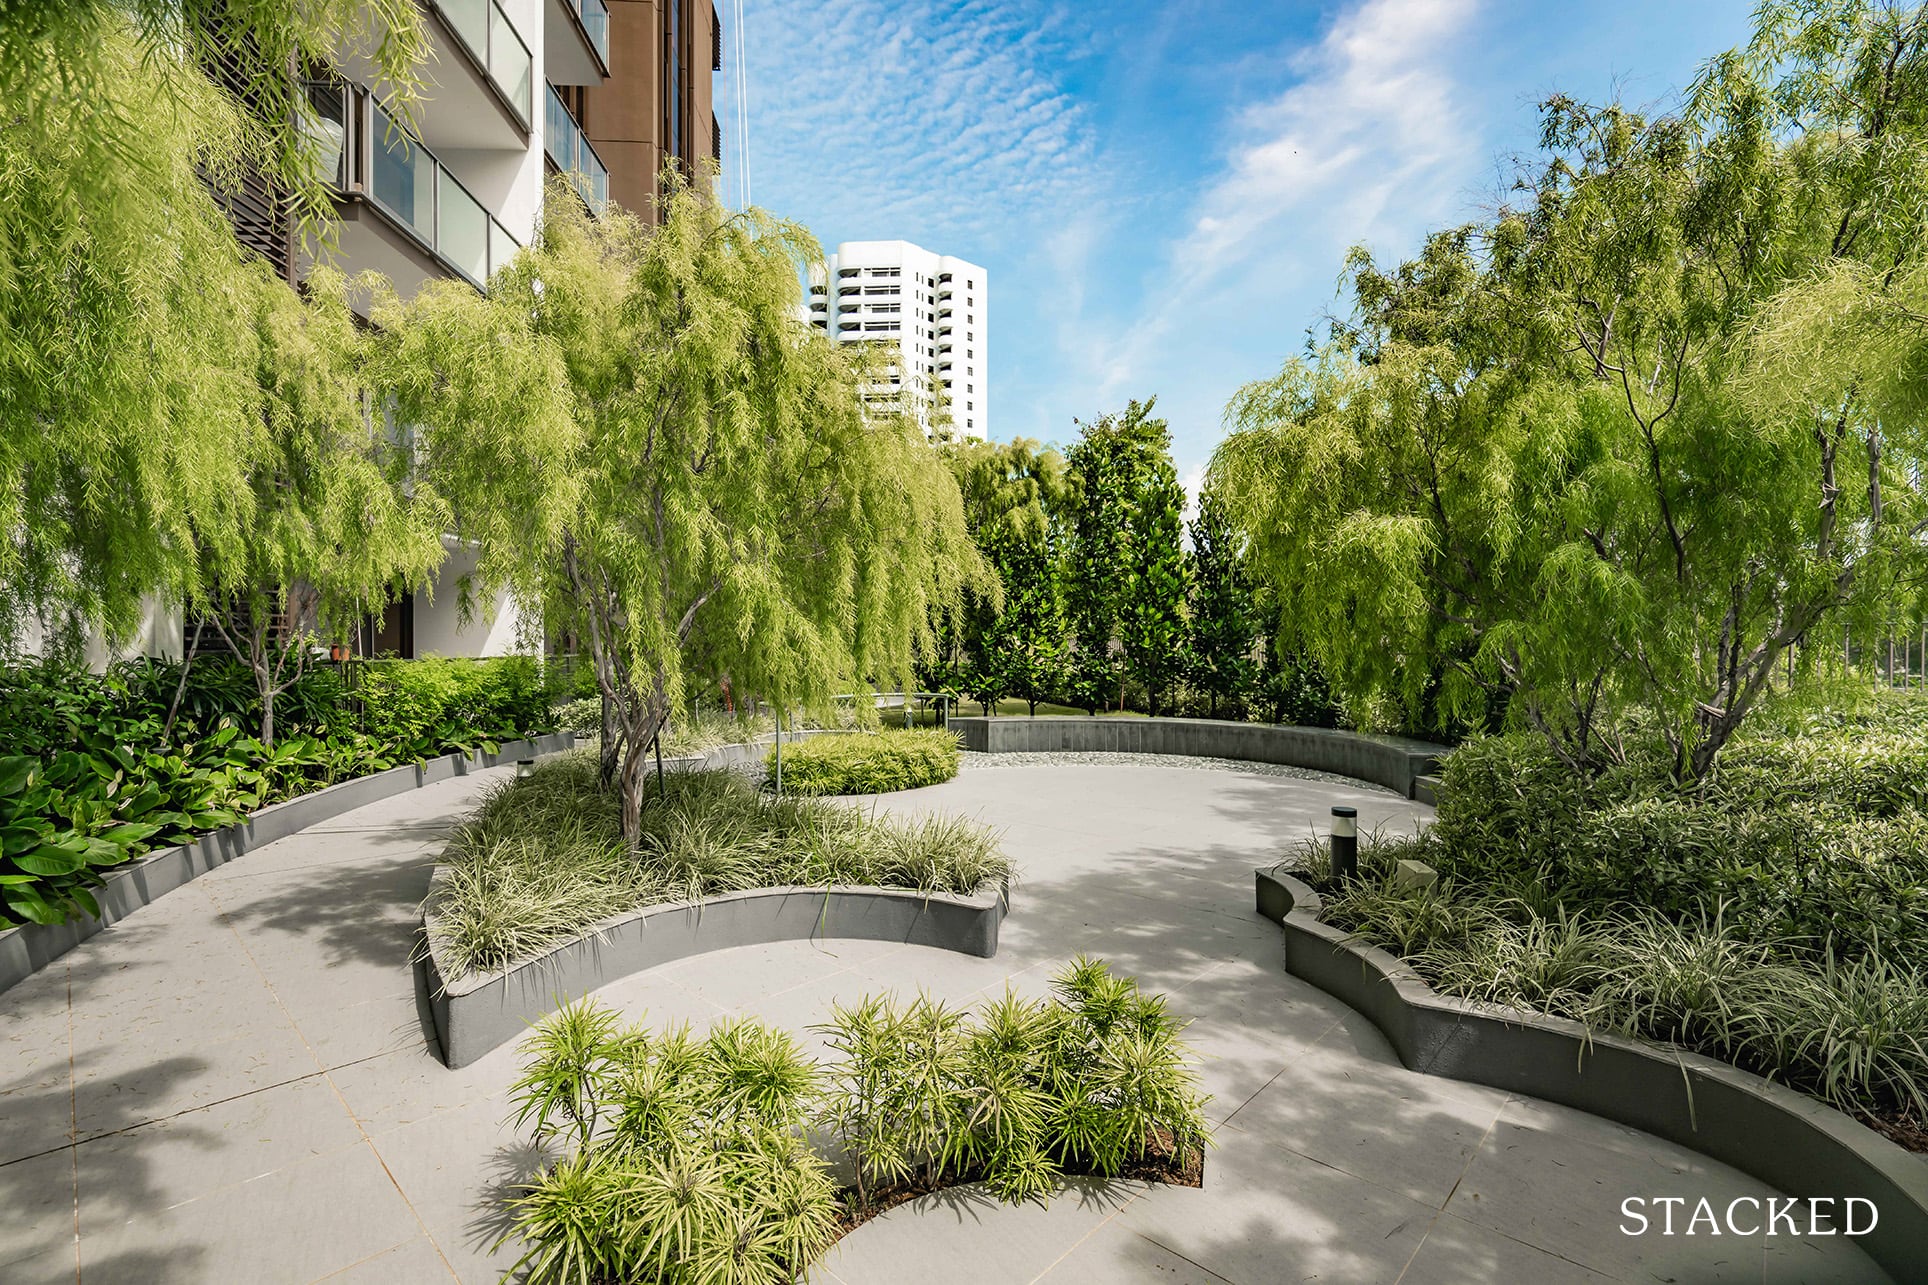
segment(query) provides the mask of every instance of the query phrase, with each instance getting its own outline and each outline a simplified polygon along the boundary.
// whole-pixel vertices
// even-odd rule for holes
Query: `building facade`
[[[331,165],[339,220],[332,246],[304,253],[269,193],[250,187],[220,195],[241,240],[296,282],[312,270],[317,255],[347,274],[378,270],[407,298],[432,278],[458,278],[478,289],[534,234],[548,178],[566,173],[592,207],[612,202],[654,222],[663,167],[671,163],[692,179],[721,157],[720,131],[713,112],[712,73],[722,67],[720,16],[710,0],[418,0],[431,50],[413,113],[404,120],[372,65],[352,58],[309,83],[307,94],[321,121],[323,164]],[[494,656],[533,644],[506,595],[462,614],[455,586],[475,562],[474,551],[449,540],[450,554],[432,590],[401,594],[365,622],[354,649],[365,654]],[[195,633],[175,612],[172,625],[148,631],[139,644],[150,654],[179,651]]]
[[[810,281],[808,310],[812,323],[841,342],[895,345],[895,361],[886,368],[885,382],[869,390],[866,397],[878,405],[904,406],[930,431],[983,440],[988,436],[988,275],[982,267],[952,256],[940,255],[903,240],[843,242]]]

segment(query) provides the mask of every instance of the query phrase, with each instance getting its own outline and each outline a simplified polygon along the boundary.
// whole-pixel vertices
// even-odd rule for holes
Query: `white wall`
[[[477,554],[472,548],[454,547],[433,580],[433,594],[419,590],[414,597],[414,647],[416,656],[489,656],[536,652],[538,640],[521,638],[522,615],[506,593],[497,593],[488,604],[477,603],[474,616],[466,625],[461,621],[459,579],[474,570]]]

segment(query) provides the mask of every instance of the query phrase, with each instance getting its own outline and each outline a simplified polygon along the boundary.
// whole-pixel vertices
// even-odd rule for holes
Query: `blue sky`
[[[1615,6],[1527,0],[1356,0],[1335,4],[1202,0],[1182,5],[1116,0],[742,0],[752,201],[807,226],[829,250],[842,240],[903,238],[984,264],[991,278],[990,411],[993,436],[1070,441],[1074,424],[1154,393],[1172,426],[1178,471],[1192,484],[1220,437],[1223,405],[1241,384],[1273,374],[1323,314],[1339,305],[1336,288],[1346,247],[1363,242],[1385,261],[1411,253],[1426,230],[1466,220],[1497,201],[1509,158],[1532,148],[1538,101],[1555,88],[1596,102],[1616,93],[1633,104],[1667,105],[1704,57],[1745,39],[1752,0],[1624,0]],[[737,199],[741,154],[735,142],[735,32],[716,94],[725,133],[725,197]]]

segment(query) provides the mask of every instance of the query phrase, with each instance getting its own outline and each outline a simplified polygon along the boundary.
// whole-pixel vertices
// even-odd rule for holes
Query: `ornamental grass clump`
[[[917,788],[951,780],[959,771],[961,742],[954,732],[934,729],[890,729],[876,732],[819,735],[785,746],[781,762],[784,789],[807,795],[879,794]],[[774,778],[776,760],[773,752],[768,759],[768,770]]]
[[[878,886],[966,896],[1007,887],[1015,873],[993,830],[967,818],[940,816],[905,819],[867,816],[853,807],[813,798],[772,798],[734,770],[666,773],[641,814],[641,849],[632,853],[622,840],[620,810],[615,794],[601,789],[594,750],[576,750],[545,761],[530,776],[493,787],[474,814],[454,830],[429,902],[431,942],[447,979],[508,967],[590,933],[601,921],[653,905],[693,901],[735,891],[773,887]]]
[[[789,1035],[750,1019],[724,1020],[700,1038],[685,1024],[662,1032],[622,1025],[616,1013],[586,1000],[552,1014],[521,1047],[527,1064],[511,1090],[517,1122],[552,1159],[509,1203],[510,1231],[525,1247],[511,1270],[531,1285],[720,1282],[754,1285],[800,1280],[838,1236],[898,1199],[947,1184],[980,1180],[1002,1201],[1043,1200],[1067,1173],[1197,1182],[1208,1131],[1190,1057],[1164,1002],[1098,961],[1080,958],[1055,977],[1048,1000],[1005,995],[974,1012],[922,996],[908,1002],[875,996],[836,1006],[821,1030],[836,1058],[824,1065],[807,1058]],[[812,1137],[833,1140],[855,1181],[840,1190],[828,1159],[812,1150]]]
[[[1673,919],[1643,905],[1582,905],[1521,894],[1527,883],[1501,880],[1490,886],[1444,878],[1431,889],[1400,888],[1391,875],[1398,858],[1431,855],[1437,838],[1368,840],[1361,847],[1362,878],[1337,889],[1322,870],[1314,878],[1325,886],[1324,917],[1364,941],[1397,953],[1440,993],[1575,1019],[1598,1031],[1679,1046],[1729,1062],[1810,1094],[1920,1149],[1919,1121],[1928,1120],[1928,975],[1911,959],[1882,945],[1813,948],[1802,939],[1763,938],[1725,918],[1717,905],[1709,914]]]
[[[1050,1000],[1027,1000],[1010,993],[987,1004],[975,1020],[924,995],[904,1005],[888,997],[835,1006],[830,1021],[816,1028],[843,1059],[830,1070],[819,1121],[839,1140],[854,1170],[853,1203],[864,1214],[897,1189],[926,1190],[948,1181],[982,1180],[1004,1201],[1043,1198],[1065,1173],[1116,1177],[1130,1165],[1157,1162],[1182,1171],[1201,1158],[1207,1131],[1194,1069],[1163,997],[1143,995],[1133,979],[1113,975],[1104,962],[1081,957],[1053,978]]]

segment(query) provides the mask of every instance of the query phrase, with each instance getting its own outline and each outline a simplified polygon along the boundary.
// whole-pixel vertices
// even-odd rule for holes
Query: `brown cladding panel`
[[[648,220],[654,220],[656,186],[653,176],[657,173],[660,153],[653,142],[631,142],[605,141],[594,144],[610,173],[610,196],[616,203]]]
[[[712,52],[717,43],[716,10],[705,0],[607,0],[610,13],[610,78],[604,85],[587,89],[585,131],[610,173],[610,194],[619,204],[647,218],[652,218],[656,183],[665,145],[666,107],[664,91],[666,3],[682,4],[684,39],[683,60],[689,86],[681,109],[687,122],[685,148],[688,158],[699,162],[715,153],[716,131],[713,123]]]

